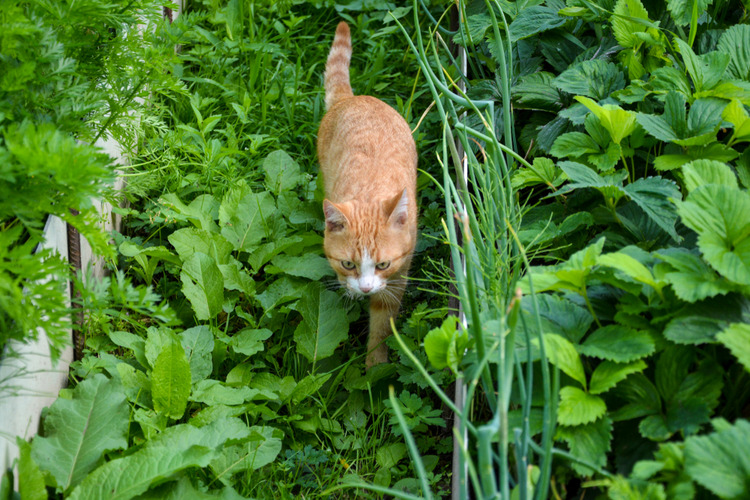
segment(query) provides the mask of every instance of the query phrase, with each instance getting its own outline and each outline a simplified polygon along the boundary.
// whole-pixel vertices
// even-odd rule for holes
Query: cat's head
[[[391,199],[380,202],[355,200],[335,204],[326,199],[323,205],[326,221],[324,247],[326,255],[341,284],[352,294],[358,296],[377,294],[384,291],[389,280],[402,280],[406,278],[398,271],[407,271],[406,267],[410,261],[415,242],[414,215],[409,213],[416,207],[410,207],[406,189]]]

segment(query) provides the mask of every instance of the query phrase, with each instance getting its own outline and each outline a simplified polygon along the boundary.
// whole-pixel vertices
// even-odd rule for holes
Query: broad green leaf
[[[298,382],[291,394],[290,399],[293,404],[298,404],[307,398],[319,391],[322,386],[328,381],[331,375],[329,372],[328,374],[312,375],[308,375]]]
[[[727,69],[728,74],[733,78],[746,81],[750,81],[750,26],[745,24],[737,24],[730,27],[723,32],[718,42],[717,47],[718,51],[729,55],[730,59]]]
[[[230,486],[225,486],[220,490],[215,490],[203,491],[194,486],[190,479],[191,475],[183,472],[178,481],[173,481],[151,488],[145,493],[138,496],[138,500],[184,500],[188,499],[193,500],[242,500],[245,498],[240,495]]]
[[[676,154],[664,154],[658,157],[654,161],[654,165],[657,170],[673,170],[697,159],[703,159],[714,160],[722,162],[730,162],[740,156],[734,149],[730,148],[723,144],[713,143],[705,146],[689,147],[684,153]]]
[[[531,299],[522,301],[523,314],[530,314],[526,321],[527,327],[532,329],[532,337],[538,333],[535,329],[534,321],[529,319],[537,309],[541,318],[543,331],[556,333],[563,336],[573,343],[578,343],[588,330],[593,322],[593,318],[588,310],[561,296],[549,294],[537,294],[536,299],[536,310],[532,305]]]
[[[554,78],[554,74],[547,72],[542,71],[519,78],[519,83],[513,86],[511,90],[514,101],[514,108],[519,109],[525,109],[540,110],[556,112],[562,108],[562,102],[560,93],[552,83]]]
[[[219,405],[236,406],[255,399],[260,395],[260,399],[267,399],[271,394],[265,391],[244,386],[240,387],[231,387],[217,380],[209,379],[200,381],[196,384],[190,396],[190,401],[200,402],[209,405]]]
[[[275,212],[276,208],[272,197],[268,192],[254,193],[244,181],[240,181],[228,191],[221,203],[219,211],[219,219],[221,227],[221,234],[232,245],[234,249],[249,252],[269,233],[268,221]]]
[[[147,367],[152,368],[155,363],[157,358],[166,347],[175,341],[175,334],[170,328],[164,327],[152,327],[147,328],[147,337],[144,348],[144,353],[147,360]]]
[[[587,385],[584,370],[578,353],[574,345],[564,337],[554,334],[545,334],[543,337],[544,341],[545,353],[549,362],[582,385],[585,391]]]
[[[698,246],[707,262],[717,271],[731,281],[743,285],[750,285],[750,220],[747,216],[750,211],[750,196],[748,192],[721,185],[706,185],[691,192],[685,201],[678,204],[678,211],[685,224],[698,233]]]
[[[283,254],[275,257],[271,260],[272,267],[266,267],[266,272],[270,273],[283,272],[290,275],[309,279],[314,281],[318,281],[327,276],[334,276],[335,274],[328,263],[327,259],[316,253],[306,253],[301,255],[295,256]]]
[[[376,462],[380,467],[389,468],[396,466],[407,454],[407,447],[402,443],[393,443],[382,446],[376,451]]]
[[[217,233],[194,228],[183,228],[169,235],[168,239],[175,249],[183,262],[188,260],[197,252],[211,256],[218,264],[222,264],[227,263],[233,249],[232,244],[227,241],[223,236]]]
[[[127,438],[129,410],[125,395],[117,379],[107,379],[104,375],[98,374],[81,381],[72,392],[72,399],[58,398],[49,409],[44,420],[44,436],[37,436],[32,442],[32,457],[42,470],[51,474],[60,489],[66,491],[78,484],[103,461],[104,453],[108,451],[128,448]]]
[[[673,203],[681,198],[681,193],[673,181],[657,176],[641,178],[625,186],[623,190],[649,217],[656,224],[676,241],[679,242],[683,239],[677,234],[675,227],[678,216]]]
[[[643,371],[647,365],[642,359],[629,363],[617,363],[610,361],[605,361],[599,364],[592,374],[590,382],[590,394],[600,394],[608,391],[631,374]]]
[[[667,8],[676,24],[683,26],[690,24],[694,9],[696,10],[698,16],[705,12],[714,0],[667,0]]]
[[[725,327],[727,322],[723,320],[703,314],[699,310],[694,314],[681,315],[670,320],[664,328],[663,333],[664,337],[675,343],[685,345],[697,345],[714,342],[715,336],[721,329]]]
[[[18,489],[21,499],[26,500],[46,500],[48,497],[44,477],[39,467],[34,461],[31,456],[31,445],[26,441],[20,437],[16,437],[16,442],[19,448],[18,467]],[[11,498],[10,494],[6,498]]]
[[[640,0],[618,0],[615,5],[614,14],[611,19],[612,31],[619,45],[625,48],[631,48],[638,45],[642,42],[634,35],[638,32],[645,32],[649,26],[658,26],[649,20],[647,12]]]
[[[294,340],[297,346],[297,351],[311,362],[326,358],[332,354],[335,350],[347,337],[349,324],[346,313],[340,302],[340,298],[333,292],[311,285],[298,304],[297,309],[302,315],[303,319],[294,332]]]
[[[685,440],[685,470],[694,480],[721,498],[736,499],[748,498],[750,494],[750,423],[739,418],[731,427],[705,436],[691,437]]]
[[[441,326],[430,330],[424,339],[424,347],[428,358],[433,367],[437,369],[442,369],[448,366],[455,373],[457,373],[466,348],[470,342],[468,333],[465,329],[460,327],[460,323],[457,316],[448,316],[443,322]]]
[[[667,399],[672,398],[677,392],[683,380],[687,377],[695,358],[694,353],[689,347],[677,345],[668,345],[659,356],[657,361],[654,380],[658,391],[662,398]]]
[[[737,178],[731,168],[725,163],[712,160],[695,160],[682,166],[682,170],[685,186],[688,192],[691,192],[697,188],[709,184],[715,184],[738,188]]]
[[[221,311],[224,300],[224,287],[223,278],[215,260],[210,256],[200,252],[196,252],[184,262],[180,278],[182,282],[182,291],[191,304],[196,316],[199,320],[209,320],[215,317]]]
[[[716,274],[697,253],[683,248],[668,248],[658,251],[655,255],[673,267],[675,271],[664,273],[664,279],[671,284],[675,293],[680,299],[693,303],[713,296],[726,294],[737,289],[737,286]]]
[[[625,77],[615,64],[599,59],[595,59],[581,62],[570,67],[554,79],[553,84],[559,89],[572,95],[589,97],[597,101],[605,99],[612,93],[625,87]],[[585,105],[587,103],[579,100]]]
[[[667,496],[663,484],[651,482],[645,482],[641,480],[630,480],[621,476],[614,476],[607,491],[608,499],[613,500],[667,500]],[[638,465],[644,461],[636,463]],[[684,498],[693,498],[687,496]]]
[[[559,158],[577,158],[587,154],[600,152],[600,147],[591,137],[586,134],[578,132],[570,132],[559,136],[555,141],[549,153]]]
[[[662,281],[657,281],[651,271],[644,265],[631,256],[621,252],[605,254],[600,256],[598,262],[601,265],[614,268],[622,272],[626,275],[635,280],[651,287],[655,290],[660,293],[665,283]]]
[[[669,438],[673,433],[668,429],[665,416],[661,414],[657,414],[653,415],[650,415],[639,422],[639,431],[642,436],[652,441],[663,441]]]
[[[296,280],[285,276],[274,281],[261,293],[255,296],[263,308],[266,314],[277,306],[281,304],[296,300],[303,296],[306,289],[302,280]]]
[[[205,325],[199,325],[188,329],[179,334],[180,342],[186,353],[187,359],[189,363],[191,376],[191,383],[195,383],[208,377],[211,373],[213,369],[212,355],[214,347],[214,336],[210,328]]]
[[[184,204],[175,193],[165,193],[159,200],[161,204],[174,212],[174,218],[192,223],[196,228],[210,232],[214,232],[218,227],[214,221],[217,217],[219,204],[211,194],[203,194],[198,196],[188,205]]]
[[[248,356],[252,356],[256,353],[264,350],[264,341],[271,337],[273,331],[266,329],[252,329],[246,328],[234,334],[231,338],[229,344],[235,352]]]
[[[560,400],[558,408],[557,420],[560,425],[567,426],[574,426],[591,423],[597,420],[605,414],[607,409],[604,400],[598,396],[589,394],[576,387],[570,386],[566,386],[560,389]]]
[[[164,481],[183,470],[194,467],[206,467],[213,458],[219,454],[227,442],[246,439],[250,434],[250,429],[238,418],[217,420],[201,428],[197,428],[189,424],[183,424],[170,427],[153,439],[147,441],[144,447],[128,456],[110,461],[98,468],[86,477],[70,496],[70,500],[125,500],[136,497],[147,490],[150,486]]]
[[[636,330],[615,324],[602,327],[593,332],[580,347],[580,352],[586,355],[620,363],[629,363],[648,356],[655,351],[655,344],[653,339],[646,331]]]
[[[730,351],[745,368],[750,373],[750,325],[743,323],[734,323],[716,335],[716,339],[729,349]]]
[[[151,366],[149,361],[147,360],[145,352],[146,342],[142,337],[128,332],[119,331],[109,332],[109,338],[117,345],[131,350],[136,359],[144,369]]]
[[[721,114],[725,106],[722,101],[715,99],[698,99],[694,101],[686,117],[685,106],[685,97],[678,92],[670,91],[666,96],[664,115],[637,113],[636,118],[639,124],[651,135],[662,141],[671,142],[683,146],[702,146],[715,142],[717,132],[722,122]]]
[[[277,195],[291,190],[298,186],[304,179],[304,174],[301,173],[299,165],[283,150],[278,150],[269,154],[263,161],[262,168],[265,174],[265,186],[272,192]]]
[[[737,99],[732,99],[722,113],[722,118],[733,125],[733,134],[730,140],[730,143],[744,142],[750,141],[750,117],[741,102]]]
[[[609,132],[612,139],[616,144],[620,144],[623,139],[631,135],[637,127],[636,114],[631,111],[624,110],[618,106],[610,104],[600,105],[586,97],[575,96],[575,99],[587,107],[600,121],[603,127]]]
[[[219,455],[211,461],[210,466],[216,477],[224,484],[228,485],[232,484],[232,477],[238,472],[256,470],[272,462],[277,457],[281,450],[283,433],[281,430],[270,427],[253,426],[249,428],[250,436],[244,443],[225,447],[221,450]]]
[[[509,35],[512,42],[527,38],[539,33],[547,31],[561,26],[567,22],[565,18],[558,15],[557,10],[550,7],[539,5],[524,8],[509,26]]]
[[[173,342],[165,346],[156,359],[151,374],[151,389],[155,412],[164,414],[172,419],[177,420],[181,419],[184,414],[190,392],[191,382],[190,366],[185,355],[185,351],[180,343]]]
[[[606,453],[611,450],[612,430],[612,421],[606,417],[585,425],[569,426],[562,426],[558,428],[556,438],[564,440],[568,445],[571,455],[599,467],[604,467],[607,462]],[[579,464],[571,463],[576,472],[583,476],[590,476],[595,472],[589,468]]]

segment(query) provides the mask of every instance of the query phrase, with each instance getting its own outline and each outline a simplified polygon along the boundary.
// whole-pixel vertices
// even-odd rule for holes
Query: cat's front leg
[[[404,285],[388,285],[387,290],[377,295],[373,295],[370,300],[370,322],[367,346],[366,369],[369,369],[375,365],[388,362],[388,350],[384,340],[392,333],[390,323],[392,318],[396,318],[404,291]]]

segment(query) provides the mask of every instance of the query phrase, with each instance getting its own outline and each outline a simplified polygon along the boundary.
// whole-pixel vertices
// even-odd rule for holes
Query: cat
[[[319,127],[317,143],[318,156],[326,197],[323,203],[325,219],[324,252],[339,281],[353,297],[370,297],[369,335],[367,344],[366,369],[387,361],[387,347],[383,341],[391,334],[390,320],[397,316],[405,288],[417,237],[416,175],[417,169],[417,151],[409,126],[396,110],[377,98],[353,94],[349,78],[349,68],[352,51],[349,26],[342,21],[337,28],[324,71],[326,112]]]

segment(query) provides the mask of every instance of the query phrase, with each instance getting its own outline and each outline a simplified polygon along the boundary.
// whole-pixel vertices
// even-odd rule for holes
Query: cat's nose
[[[373,286],[368,284],[369,285],[360,284],[359,289],[364,293],[369,293],[373,288]]]

